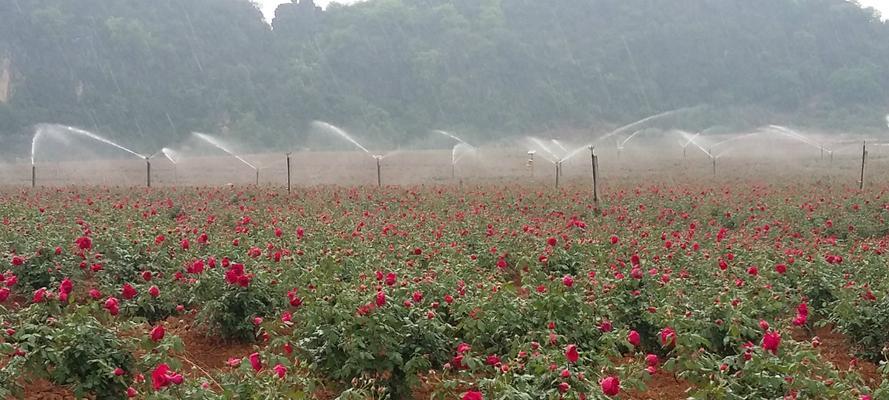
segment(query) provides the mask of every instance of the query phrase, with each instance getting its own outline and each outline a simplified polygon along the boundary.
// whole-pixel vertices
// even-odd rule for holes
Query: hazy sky
[[[880,10],[883,15],[883,19],[889,18],[889,0],[858,0],[862,5],[872,7]]]
[[[290,0],[252,0],[259,4],[264,15],[265,15],[266,19],[271,20],[274,16],[274,12],[277,6],[282,3],[290,2]],[[322,7],[326,7],[330,3],[334,2],[344,4],[350,4],[355,2],[358,0],[314,0],[315,4]],[[889,2],[889,0],[880,0],[885,1]]]
[[[267,19],[270,20],[274,17],[274,11],[277,5],[290,1],[288,0],[253,0],[260,5],[263,12]],[[858,0],[861,4],[875,8],[882,12],[884,19],[889,18],[889,0]],[[315,0],[316,4],[322,7],[326,7],[328,3],[335,2],[346,4],[353,3],[361,0]]]

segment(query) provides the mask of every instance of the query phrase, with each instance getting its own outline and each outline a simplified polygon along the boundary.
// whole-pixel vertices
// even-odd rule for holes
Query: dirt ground
[[[850,154],[836,155],[833,160],[810,152],[781,152],[777,154],[723,157],[715,163],[702,153],[689,153],[685,158],[676,150],[640,149],[618,153],[612,149],[598,151],[600,184],[631,178],[642,178],[647,181],[667,183],[678,181],[720,180],[741,178],[774,181],[807,177],[856,186],[860,172],[860,155]],[[555,183],[555,164],[547,159],[552,157],[538,153],[531,164],[526,150],[503,148],[481,149],[452,165],[451,152],[446,150],[423,150],[396,152],[380,161],[380,180],[383,185],[435,184],[535,183],[550,185]],[[257,171],[232,157],[184,158],[177,165],[162,157],[151,159],[151,178],[153,186],[179,186],[252,185],[258,180],[259,185],[284,188],[287,184],[286,154],[245,154],[244,159],[257,167]],[[362,152],[296,152],[291,155],[291,183],[294,187],[320,185],[377,185],[377,164],[374,158]],[[143,159],[119,159],[110,161],[66,162],[39,162],[36,166],[36,182],[38,186],[99,185],[112,186],[146,186],[147,166]],[[562,164],[560,182],[590,182],[592,169],[590,151],[584,150]],[[0,186],[28,187],[31,183],[31,166],[26,163],[0,163]],[[875,152],[869,155],[866,182],[886,181],[889,176],[889,155]]]

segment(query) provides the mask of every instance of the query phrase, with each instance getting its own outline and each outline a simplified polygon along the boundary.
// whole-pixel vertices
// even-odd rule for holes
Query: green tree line
[[[192,131],[214,132],[277,145],[299,142],[312,120],[323,120],[352,129],[363,136],[401,142],[438,128],[470,133],[479,138],[553,130],[613,126],[667,110],[707,103],[724,115],[736,113],[837,129],[879,126],[889,108],[889,27],[876,12],[845,0],[373,0],[349,6],[334,5],[323,11],[307,0],[281,5],[270,24],[248,0],[1,0],[0,5],[0,66],[10,78],[7,86],[0,82],[0,140],[15,148],[26,142],[35,123],[50,122],[83,127],[151,149],[176,142]]]

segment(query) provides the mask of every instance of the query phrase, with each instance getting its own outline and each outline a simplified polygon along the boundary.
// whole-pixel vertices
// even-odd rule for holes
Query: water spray
[[[467,155],[475,152],[476,148],[465,142],[461,141],[452,148],[451,169],[451,179],[456,179],[456,166],[459,161]]]
[[[88,131],[70,126],[47,124],[37,124],[36,131],[32,138],[31,155],[31,182],[32,188],[36,186],[36,151],[38,143],[48,129],[57,129],[61,132],[82,136],[108,145],[131,154],[141,159],[147,159],[148,157],[103,137]]]
[[[704,108],[703,104],[698,106],[687,107],[669,111],[647,117],[632,123],[622,126],[596,139],[595,143],[596,143],[625,131],[632,129],[649,122],[680,113],[688,112]]]
[[[203,133],[195,132],[191,132],[194,136],[224,152],[230,155],[255,171],[255,182],[258,187],[259,181],[259,168],[247,161],[242,157],[230,149],[216,138],[212,136]]]
[[[433,132],[441,134],[455,140],[460,143],[467,143],[462,139],[453,134],[443,130],[434,130]]]
[[[528,157],[528,160],[526,164],[530,171],[530,178],[534,179],[534,157],[536,152],[533,150],[529,150],[527,153]]]

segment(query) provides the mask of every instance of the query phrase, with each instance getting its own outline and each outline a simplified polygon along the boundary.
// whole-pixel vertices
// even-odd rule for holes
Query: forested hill
[[[93,130],[153,149],[174,142],[191,131],[224,132],[276,144],[304,133],[308,121],[319,119],[349,127],[366,136],[386,136],[394,140],[424,133],[433,128],[472,132],[478,137],[614,124],[685,106],[708,104],[724,110],[744,110],[797,122],[833,127],[879,126],[889,109],[889,27],[875,12],[841,0],[372,0],[351,6],[333,6],[323,11],[308,0],[280,6],[270,26],[248,0],[0,0],[0,142],[22,140],[36,122],[57,122]]]

